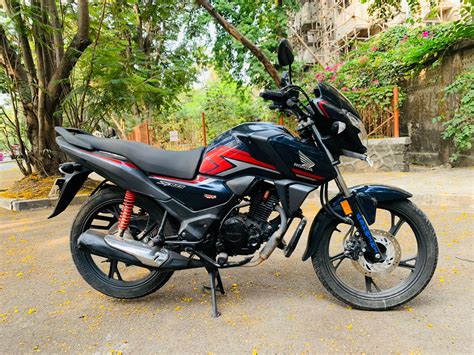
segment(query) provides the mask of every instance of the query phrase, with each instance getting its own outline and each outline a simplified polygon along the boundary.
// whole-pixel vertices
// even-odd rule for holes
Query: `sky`
[[[4,106],[4,105],[6,106],[7,105],[7,101],[8,95],[6,94],[0,94],[0,106]]]

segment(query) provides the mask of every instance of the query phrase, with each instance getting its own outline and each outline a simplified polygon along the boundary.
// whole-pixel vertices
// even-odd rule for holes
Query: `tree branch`
[[[2,0],[2,5],[4,10],[7,14],[13,21],[15,28],[16,32],[18,33],[23,60],[25,64],[28,81],[30,85],[31,97],[35,97],[35,92],[37,80],[36,75],[36,71],[31,48],[28,38],[27,29],[25,23],[21,14],[21,8],[19,2],[16,0]]]
[[[64,55],[64,46],[62,32],[62,27],[61,23],[59,19],[57,8],[55,0],[49,0],[49,6],[51,10],[51,22],[53,29],[54,48],[55,54],[55,58],[56,64],[61,61]]]
[[[53,106],[59,100],[62,89],[61,81],[68,78],[72,70],[85,49],[88,47],[91,42],[89,36],[89,17],[88,4],[87,0],[79,0],[78,9],[78,18],[77,16],[78,27],[77,31],[72,41],[66,51],[61,61],[55,71],[48,85],[47,90],[50,99]]]
[[[24,67],[21,62],[19,56],[11,45],[2,26],[0,26],[0,53],[1,63],[6,69],[8,75],[14,78],[17,84],[19,93],[21,94],[23,102],[31,102],[32,100],[30,88],[28,83],[27,74]]]
[[[280,87],[280,76],[278,72],[270,61],[260,48],[259,48],[247,38],[243,35],[230,23],[221,15],[217,12],[213,6],[206,0],[196,0],[197,3],[205,9],[228,33],[253,53],[253,54],[263,65],[268,73],[272,78],[277,86]]]

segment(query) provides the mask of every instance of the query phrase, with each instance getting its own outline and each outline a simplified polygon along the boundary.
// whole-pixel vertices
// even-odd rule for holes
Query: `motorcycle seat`
[[[139,168],[149,173],[153,173],[166,176],[190,180],[196,176],[202,157],[205,148],[203,147],[188,151],[172,151],[155,148],[145,144],[137,142],[114,139],[96,137],[92,135],[82,134],[77,134],[75,137],[97,149],[126,157]]]

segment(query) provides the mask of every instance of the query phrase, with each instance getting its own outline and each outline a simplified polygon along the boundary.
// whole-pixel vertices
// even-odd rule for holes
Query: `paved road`
[[[0,162],[0,171],[7,170],[9,170],[15,168],[16,164],[15,162],[11,161],[6,161],[4,162]]]
[[[163,289],[141,300],[129,301],[113,300],[94,291],[80,277],[73,266],[68,249],[68,231],[77,208],[72,208],[51,222],[45,219],[49,211],[18,213],[0,210],[0,352],[106,352],[113,351],[151,353],[251,353],[352,352],[393,353],[397,352],[464,353],[472,351],[473,335],[473,263],[465,260],[473,260],[473,214],[457,210],[425,208],[437,230],[440,246],[439,266],[432,282],[421,295],[404,307],[390,312],[366,312],[354,310],[338,302],[328,294],[316,278],[310,263],[300,261],[306,238],[302,238],[302,242],[291,259],[285,259],[278,250],[269,261],[257,268],[229,270],[222,272],[228,295],[219,297],[222,316],[216,320],[209,317],[209,295],[202,293],[200,286],[207,283],[207,274],[201,270],[184,271],[175,274]]]
[[[15,162],[4,162],[0,163],[0,191],[6,189],[10,188],[12,186],[14,182],[22,178],[22,175]]]

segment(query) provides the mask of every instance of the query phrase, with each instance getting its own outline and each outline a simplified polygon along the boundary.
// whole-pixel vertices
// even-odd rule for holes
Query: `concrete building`
[[[436,23],[458,19],[460,15],[461,0],[421,0],[420,9],[415,15],[411,13],[406,0],[402,0],[400,12],[389,21],[383,21],[369,15],[368,10],[371,0],[364,3],[359,0],[301,0],[301,9],[291,18],[289,31],[292,42],[298,49],[299,59],[309,65],[319,63],[324,66],[334,64],[338,59],[340,55],[349,51],[354,41],[365,40],[391,26],[403,23],[410,18],[421,19],[421,23]]]

